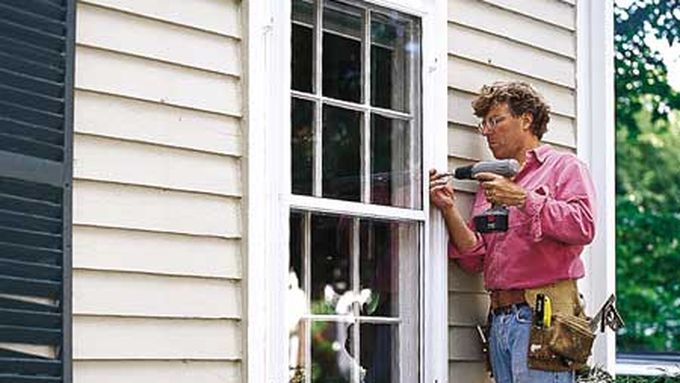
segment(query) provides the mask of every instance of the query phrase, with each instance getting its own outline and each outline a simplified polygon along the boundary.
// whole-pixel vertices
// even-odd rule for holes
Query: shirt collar
[[[529,151],[529,153],[533,153],[533,154],[540,164],[544,163],[551,150],[551,146],[547,144],[543,144]]]

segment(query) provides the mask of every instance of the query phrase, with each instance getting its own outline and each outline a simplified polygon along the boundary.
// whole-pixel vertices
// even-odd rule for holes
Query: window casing
[[[289,294],[286,306],[289,331],[289,376],[291,381],[310,382],[332,381],[353,382],[372,381],[411,382],[420,380],[421,299],[423,244],[425,217],[423,202],[420,64],[420,19],[401,13],[357,1],[293,0],[291,23],[291,183],[289,241]]]

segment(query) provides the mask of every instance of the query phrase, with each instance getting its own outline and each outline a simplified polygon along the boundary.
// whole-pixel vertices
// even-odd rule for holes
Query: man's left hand
[[[511,206],[519,206],[523,205],[526,199],[526,190],[509,179],[493,173],[483,172],[477,174],[474,178],[480,181],[480,185],[484,190],[487,201],[493,204]]]

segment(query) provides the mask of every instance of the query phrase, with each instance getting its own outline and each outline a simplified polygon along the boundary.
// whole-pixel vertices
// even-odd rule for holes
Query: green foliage
[[[654,376],[650,377],[646,376],[624,376],[620,375],[614,378],[603,368],[599,366],[595,366],[578,372],[576,382],[579,383],[676,383],[680,382],[680,377],[668,374],[660,376]]]
[[[680,42],[680,0],[655,1],[636,1],[627,11],[617,7],[615,11],[616,87],[616,195],[617,305],[626,323],[618,338],[619,351],[680,351],[680,189],[680,94],[668,85],[666,76],[667,70],[658,54],[648,47],[645,41],[645,34],[651,34],[672,44]]]
[[[643,109],[645,103],[644,98],[649,96],[653,113],[653,121],[665,118],[671,109],[680,109],[680,95],[670,87],[667,81],[667,70],[658,52],[654,51],[646,44],[645,37],[649,33],[673,45],[680,40],[680,0],[636,0],[628,9],[615,7],[615,81],[617,125],[627,126],[633,139],[638,135],[635,126],[634,115]]]

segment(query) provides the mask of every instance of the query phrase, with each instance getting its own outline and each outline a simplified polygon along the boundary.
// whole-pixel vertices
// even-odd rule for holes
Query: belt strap
[[[514,289],[510,290],[492,290],[490,294],[490,301],[491,310],[494,310],[516,304],[526,303],[525,292],[523,289]]]

